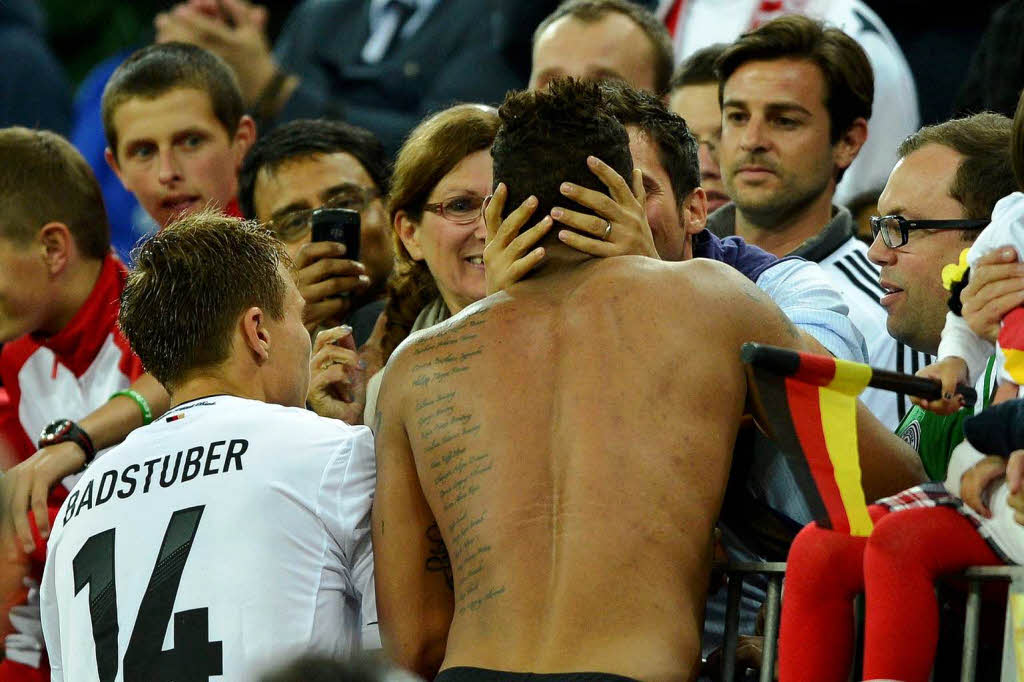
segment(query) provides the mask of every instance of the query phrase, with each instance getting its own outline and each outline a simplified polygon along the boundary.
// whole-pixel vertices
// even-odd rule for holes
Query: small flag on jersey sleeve
[[[761,405],[769,424],[764,425],[789,461],[797,483],[804,492],[814,518],[823,526],[857,536],[868,536],[873,529],[861,484],[856,425],[856,398],[871,380],[872,368],[866,365],[813,354],[801,353],[752,344],[744,344],[743,359],[751,367]]]

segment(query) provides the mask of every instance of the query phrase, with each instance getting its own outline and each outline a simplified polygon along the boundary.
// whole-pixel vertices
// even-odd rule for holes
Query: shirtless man
[[[410,338],[392,357],[385,374],[376,421],[378,473],[373,523],[378,613],[385,644],[399,664],[441,680],[518,679],[505,671],[547,673],[564,680],[583,670],[608,679],[691,679],[696,676],[713,525],[717,516],[748,386],[737,355],[744,340],[799,348],[800,335],[766,296],[729,266],[706,260],[670,263],[632,256],[598,260],[562,245],[552,236],[543,241],[548,258],[530,277],[471,306],[448,321]],[[562,180],[599,190],[587,158],[597,154],[623,177],[631,177],[632,165],[625,128],[603,111],[596,85],[561,80],[545,91],[511,94],[500,111],[504,123],[493,148],[495,177],[509,184],[508,207],[534,194],[538,216],[567,201],[557,191]]]

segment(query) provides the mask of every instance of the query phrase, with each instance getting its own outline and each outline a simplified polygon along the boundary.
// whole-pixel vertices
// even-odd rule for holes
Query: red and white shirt
[[[35,444],[43,428],[54,420],[64,418],[76,420],[86,416],[107,401],[114,392],[126,388],[144,372],[141,362],[131,351],[128,343],[117,326],[120,296],[127,273],[126,267],[111,253],[105,259],[99,276],[90,295],[69,323],[57,334],[47,337],[29,334],[5,345],[0,352],[0,379],[9,396],[9,403],[0,414],[0,437],[6,439],[22,461],[36,451]],[[68,489],[77,477],[64,482]]]
[[[4,345],[0,353],[0,377],[9,399],[6,405],[0,405],[0,437],[20,462],[36,452],[36,440],[44,427],[57,419],[81,419],[105,403],[114,392],[126,388],[144,372],[141,362],[133,353],[117,326],[120,299],[127,273],[126,267],[111,253],[104,259],[100,274],[90,295],[69,323],[57,334],[47,337],[29,334]],[[0,663],[0,680],[48,679],[49,671],[44,657],[42,633],[38,623],[38,591],[30,588],[27,601],[13,608],[9,617],[16,631],[5,639],[6,660]],[[65,478],[50,494],[51,519],[80,474]],[[42,543],[37,539],[37,552],[30,559],[30,565],[20,564],[16,569],[39,578],[42,572]],[[8,604],[0,604],[0,618],[5,618]],[[6,622],[1,622],[0,633],[8,629]]]

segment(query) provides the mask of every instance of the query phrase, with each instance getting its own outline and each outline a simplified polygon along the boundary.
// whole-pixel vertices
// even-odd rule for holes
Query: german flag
[[[742,358],[750,365],[756,384],[756,396],[769,423],[762,425],[787,458],[799,486],[804,492],[813,515],[820,525],[856,536],[868,536],[873,528],[861,484],[856,425],[856,399],[872,378],[872,368],[866,365],[813,354],[801,353],[752,344],[745,344]]]
[[[1024,384],[1024,308],[1018,307],[1008,313],[1003,317],[998,338],[998,344],[1005,358],[1005,370],[1018,385]]]
[[[866,508],[860,473],[856,421],[856,397],[866,386],[934,400],[942,396],[940,381],[880,369],[857,363],[755,343],[745,343],[740,355],[747,364],[753,398],[760,408],[761,426],[786,456],[819,524],[825,527],[859,536],[869,535],[873,526]],[[973,406],[978,396],[973,388],[958,384],[956,391],[963,397],[965,406]]]

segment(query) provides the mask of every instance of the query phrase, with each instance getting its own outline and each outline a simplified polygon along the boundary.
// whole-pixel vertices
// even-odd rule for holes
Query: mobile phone
[[[360,248],[360,231],[361,227],[360,214],[355,210],[340,208],[319,208],[312,213],[312,241],[316,242],[325,241],[334,241],[344,244],[346,250],[345,258],[358,261]]]

